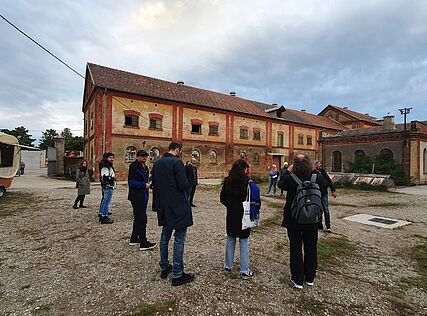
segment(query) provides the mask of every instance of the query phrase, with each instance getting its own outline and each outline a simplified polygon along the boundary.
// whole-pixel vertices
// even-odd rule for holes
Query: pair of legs
[[[133,210],[134,217],[133,224],[133,228],[130,241],[132,243],[146,243],[147,241],[146,233],[147,217],[147,204],[143,202],[131,202]]]
[[[79,206],[82,207],[83,207],[85,196],[86,195],[78,195],[76,199],[75,198],[74,206],[78,206],[77,205],[79,202]]]
[[[303,285],[304,280],[311,283],[313,282],[316,274],[317,266],[317,245],[318,235],[317,228],[308,230],[294,229],[289,229],[288,227],[287,231],[290,244],[290,261],[291,279],[298,285]],[[304,247],[304,256],[302,251]]]
[[[184,250],[186,235],[187,228],[183,228],[181,229],[175,229],[174,237],[173,254],[173,259],[172,272],[173,278],[177,278],[182,276],[184,272],[184,263],[183,258]],[[170,263],[168,259],[168,254],[169,242],[171,238],[174,229],[170,227],[163,226],[161,235],[159,249],[160,247],[160,267],[163,272],[170,267]]]
[[[239,238],[240,254],[240,273],[250,274],[249,263],[249,253],[248,238]],[[230,270],[234,267],[234,258],[236,241],[236,237],[231,236],[227,235],[226,249],[225,260],[224,268]]]
[[[276,192],[277,178],[273,179],[271,179],[269,184],[269,188],[268,189],[267,194],[270,194],[271,189],[273,188],[273,193],[275,196]]]
[[[113,193],[113,189],[107,188],[103,188],[102,191],[102,198],[100,206],[99,214],[101,218],[104,217],[102,218],[108,217],[108,214],[110,205],[112,198]]]
[[[330,229],[331,224],[330,221],[330,212],[328,202],[328,194],[326,194],[322,196],[322,200],[324,208],[325,223],[327,229]],[[322,220],[321,221],[322,223]]]
[[[193,200],[195,193],[196,189],[196,185],[192,185],[191,187],[190,185],[189,192],[189,201],[191,206],[195,205],[193,204]]]

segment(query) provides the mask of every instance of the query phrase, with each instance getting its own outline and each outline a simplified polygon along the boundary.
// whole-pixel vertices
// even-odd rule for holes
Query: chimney
[[[363,114],[369,116],[369,113],[365,113]]]
[[[229,95],[235,97],[236,96],[236,92],[232,91],[228,93],[231,94]]]
[[[389,131],[394,130],[395,128],[395,117],[391,115],[388,115],[383,117],[383,129]]]
[[[177,81],[177,84],[184,85],[184,81]]]
[[[343,109],[348,109],[348,107],[346,106],[344,106]]]
[[[306,112],[306,109],[301,109],[301,112]]]
[[[276,103],[272,103],[273,106],[277,106],[279,104]]]

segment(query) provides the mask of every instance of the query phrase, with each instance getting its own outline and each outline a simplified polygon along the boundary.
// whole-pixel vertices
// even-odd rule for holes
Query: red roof
[[[93,82],[97,87],[144,96],[179,102],[217,109],[247,114],[274,119],[278,119],[273,112],[268,113],[264,110],[275,108],[272,105],[249,100],[230,95],[162,80],[120,70],[110,68],[90,63],[87,66]],[[304,112],[294,110],[286,109],[282,116],[283,120],[291,122],[338,130],[344,130],[342,125],[328,118]]]
[[[330,108],[334,109],[343,113],[357,120],[366,122],[377,125],[381,125],[382,124],[377,121],[377,118],[364,114],[347,109],[349,108],[344,107],[340,107],[335,105],[329,105],[318,114],[322,115]]]

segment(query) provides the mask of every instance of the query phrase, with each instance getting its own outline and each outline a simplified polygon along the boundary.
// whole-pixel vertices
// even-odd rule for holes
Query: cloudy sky
[[[238,96],[267,103],[277,103],[293,109],[304,109],[317,115],[327,104],[346,106],[353,110],[379,117],[389,113],[396,116],[397,123],[404,121],[397,108],[408,106],[413,108],[409,120],[427,120],[427,0],[381,0],[339,1],[273,0],[269,1],[243,0],[122,0],[81,1],[77,0],[2,0],[0,13],[79,72],[84,74],[86,61],[175,82],[182,79],[188,85],[225,93],[236,91]],[[67,127],[76,135],[82,135],[82,97],[84,81],[6,23],[0,18],[0,128],[13,128],[23,125],[38,139],[45,129],[53,128],[60,131]]]

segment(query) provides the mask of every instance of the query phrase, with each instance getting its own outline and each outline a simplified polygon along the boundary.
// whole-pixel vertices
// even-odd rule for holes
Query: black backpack
[[[291,207],[291,215],[294,220],[299,224],[314,224],[320,222],[322,214],[323,209],[323,205],[321,197],[321,193],[319,185],[316,182],[317,176],[314,172],[311,177],[310,181],[306,181],[302,182],[295,174],[291,174],[292,179],[297,183],[297,187],[296,194],[292,202]]]

